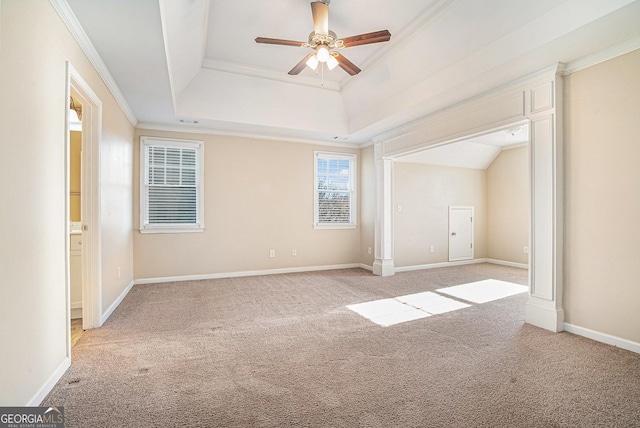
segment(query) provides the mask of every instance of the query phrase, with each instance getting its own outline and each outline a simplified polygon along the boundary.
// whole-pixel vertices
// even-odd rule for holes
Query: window
[[[178,140],[147,137],[141,137],[141,175],[140,232],[146,233],[197,232],[204,230],[203,217],[203,186],[202,182],[203,174],[203,167],[202,162],[204,146],[203,141]]]
[[[354,228],[356,224],[355,218],[356,196],[355,189],[356,155],[322,152],[315,152],[315,218],[314,225],[318,228]]]

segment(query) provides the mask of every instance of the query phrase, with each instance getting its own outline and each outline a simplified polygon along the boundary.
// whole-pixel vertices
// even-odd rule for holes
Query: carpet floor
[[[526,293],[386,327],[374,323],[348,309],[347,305],[422,292],[487,279],[494,279],[527,285],[527,271],[488,263],[458,267],[406,272],[383,278],[360,269],[141,285],[135,286],[102,328],[86,331],[72,350],[72,365],[41,405],[64,406],[67,427],[556,427],[640,427],[640,355],[567,333],[555,334],[523,323]]]

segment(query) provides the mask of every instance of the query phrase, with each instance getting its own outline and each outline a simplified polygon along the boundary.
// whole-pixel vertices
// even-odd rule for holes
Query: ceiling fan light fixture
[[[334,56],[330,55],[328,59],[326,61],[327,66],[330,71],[334,69],[335,67],[339,65],[338,61],[337,60]]]
[[[311,55],[306,62],[306,65],[310,68],[315,71],[319,63],[319,61],[316,55]]]
[[[322,62],[326,62],[331,56],[327,47],[325,46],[320,46],[317,50],[316,54],[318,61]]]
[[[328,6],[331,0],[311,0],[311,8],[313,23],[313,30],[309,35],[307,42],[261,37],[255,39],[256,43],[272,44],[276,45],[293,46],[305,48],[310,48],[314,51],[306,55],[287,73],[291,75],[298,75],[307,66],[315,71],[320,63],[326,63],[329,71],[339,66],[352,77],[362,70],[336,51],[340,49],[348,47],[389,41],[391,36],[389,30],[382,30],[339,39],[334,31],[329,30]]]

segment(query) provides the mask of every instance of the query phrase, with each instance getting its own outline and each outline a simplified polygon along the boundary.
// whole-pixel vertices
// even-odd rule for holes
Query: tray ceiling
[[[68,5],[109,71],[141,126],[258,135],[264,137],[359,146],[367,143],[374,136],[559,62],[567,63],[640,36],[640,1],[624,0],[448,0],[332,0],[329,9],[329,26],[340,38],[388,28],[392,35],[391,42],[347,48],[341,52],[364,71],[353,78],[338,68],[321,74],[305,69],[298,77],[286,74],[307,52],[304,48],[256,44],[253,39],[258,36],[305,41],[313,28],[309,0],[232,1],[228,0],[113,0],[66,0]]]

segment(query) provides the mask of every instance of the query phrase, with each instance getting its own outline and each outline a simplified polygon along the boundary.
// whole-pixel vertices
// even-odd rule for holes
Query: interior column
[[[374,148],[376,186],[376,210],[375,233],[375,259],[373,265],[373,274],[381,276],[392,276],[395,272],[393,260],[393,221],[392,217],[393,213],[392,198],[393,184],[392,180],[393,170],[393,160],[384,158],[384,147],[382,143],[377,143]]]

